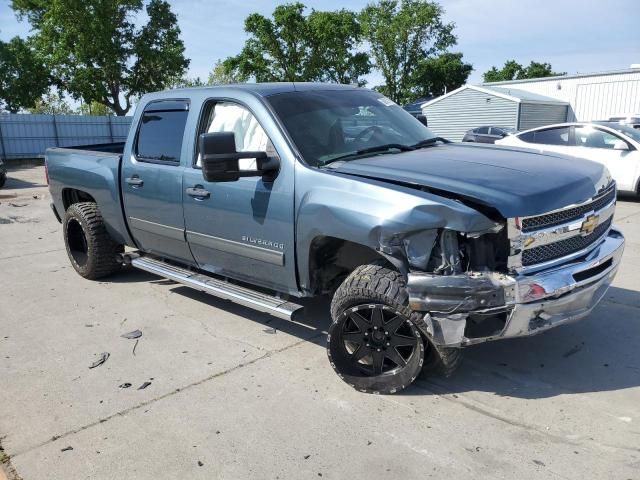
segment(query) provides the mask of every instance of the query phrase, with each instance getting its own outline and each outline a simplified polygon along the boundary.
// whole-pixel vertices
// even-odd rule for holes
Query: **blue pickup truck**
[[[394,393],[410,385],[422,370],[435,374],[450,375],[460,361],[462,347],[491,340],[532,335],[586,316],[604,295],[617,270],[624,246],[624,236],[612,226],[617,189],[605,167],[596,163],[513,148],[451,143],[434,135],[427,127],[384,96],[372,91],[349,86],[295,83],[234,85],[169,91],[145,95],[138,104],[127,143],[48,149],[46,157],[53,212],[62,224],[67,253],[75,270],[86,279],[98,279],[129,265],[287,320],[302,313],[299,298],[328,294],[332,302],[327,347],[330,363],[343,380],[361,392]]]

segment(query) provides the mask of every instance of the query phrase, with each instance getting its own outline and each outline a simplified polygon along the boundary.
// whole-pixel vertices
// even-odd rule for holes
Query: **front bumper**
[[[623,253],[625,240],[622,233],[612,228],[605,239],[584,258],[550,269],[527,275],[510,275],[495,273],[477,273],[448,277],[437,277],[424,273],[410,273],[408,280],[410,305],[413,310],[425,313],[421,327],[437,344],[445,346],[462,346],[504,338],[513,338],[537,334],[557,326],[567,324],[587,316],[604,296],[616,273]],[[470,328],[469,322],[479,323],[491,321],[490,328]]]

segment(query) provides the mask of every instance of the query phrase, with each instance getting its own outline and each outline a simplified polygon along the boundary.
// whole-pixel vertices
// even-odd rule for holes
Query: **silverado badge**
[[[590,235],[595,229],[599,223],[599,216],[592,214],[587,217],[583,222],[580,229],[581,234],[584,236]]]

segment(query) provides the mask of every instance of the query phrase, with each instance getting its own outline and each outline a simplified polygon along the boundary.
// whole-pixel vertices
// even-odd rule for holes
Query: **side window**
[[[559,127],[532,132],[533,134],[533,139],[528,141],[532,143],[550,145],[567,146],[569,145],[570,127]],[[521,136],[520,138],[526,141]]]
[[[489,128],[487,127],[481,127],[476,129],[475,133],[480,134],[488,134],[489,132]]]
[[[575,127],[575,138],[576,146],[581,146],[591,148],[613,149],[615,142],[619,140],[617,136],[591,127],[585,126],[584,127]]]
[[[183,101],[181,110],[155,110],[152,104],[142,115],[134,149],[137,160],[144,161],[173,163],[178,164],[180,159],[183,137],[188,114],[187,106]]]
[[[266,133],[255,117],[248,109],[241,105],[227,101],[223,102],[211,102],[205,109],[203,121],[198,134],[220,132],[234,132],[236,151],[264,151],[270,156],[277,155],[274,148]],[[241,169],[256,169],[255,159],[240,159]],[[201,168],[201,159],[198,151],[196,166]]]
[[[504,133],[502,129],[497,127],[491,127],[490,132],[491,135],[502,136]]]

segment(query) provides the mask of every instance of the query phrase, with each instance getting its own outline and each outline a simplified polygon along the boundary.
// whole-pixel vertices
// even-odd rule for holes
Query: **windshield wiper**
[[[435,145],[438,141],[446,144],[448,143],[452,143],[451,141],[446,139],[442,137],[434,137],[427,139],[419,142],[411,146],[412,149],[417,149]]]
[[[327,161],[322,164],[323,167],[334,162],[371,153],[375,153],[384,152],[391,150],[408,151],[414,150],[413,146],[406,145],[395,143],[388,143],[390,144],[385,144],[358,150],[341,156],[336,157]]]

